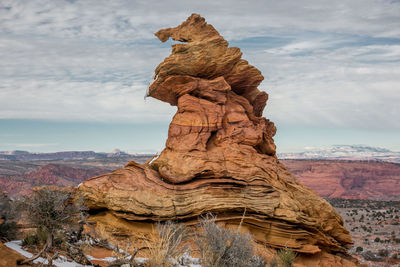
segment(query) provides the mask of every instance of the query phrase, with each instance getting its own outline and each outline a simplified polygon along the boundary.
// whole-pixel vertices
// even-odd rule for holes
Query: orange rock
[[[273,158],[269,159],[265,158],[265,167],[270,169],[270,177],[260,177],[256,168],[251,169],[244,165],[248,173],[242,173],[244,178],[214,177],[197,179],[189,183],[175,184],[165,183],[158,173],[147,166],[131,162],[124,168],[108,174],[93,178],[83,183],[78,189],[86,196],[88,207],[93,210],[109,210],[113,216],[128,222],[139,222],[175,220],[180,220],[190,224],[195,224],[199,215],[210,212],[218,215],[218,219],[228,225],[239,225],[245,207],[246,213],[243,225],[253,234],[256,240],[274,247],[286,247],[305,253],[314,253],[322,250],[346,252],[344,245],[352,243],[347,231],[343,226],[341,218],[326,201],[320,198],[312,191],[297,183],[277,160]],[[134,231],[128,227],[129,223],[121,223],[121,229],[113,229],[117,232],[128,233]],[[272,166],[281,173],[275,173]],[[231,162],[232,166],[240,162]],[[290,183],[284,177],[292,179]]]
[[[342,257],[338,255],[334,255],[324,252],[320,252],[314,255],[299,255],[295,260],[293,266],[296,267],[355,267],[359,266],[357,260],[348,256],[341,255]]]
[[[148,91],[148,95],[177,106],[178,110],[170,124],[166,147],[159,156],[149,164],[141,165],[132,161],[124,168],[91,179],[83,183],[78,189],[86,196],[87,203],[92,212],[91,220],[99,224],[113,224],[112,231],[121,235],[149,231],[155,222],[173,220],[195,225],[200,215],[212,213],[218,216],[218,222],[226,227],[237,227],[243,217],[242,227],[251,233],[258,242],[276,248],[287,248],[303,253],[314,254],[322,251],[346,253],[347,247],[352,241],[348,231],[343,226],[343,220],[330,205],[313,191],[299,183],[289,171],[280,163],[275,154],[276,149],[273,139],[276,129],[273,123],[261,116],[268,95],[256,88],[263,78],[260,72],[241,58],[241,51],[237,48],[229,48],[227,43],[210,24],[198,15],[194,14],[178,27],[161,30],[156,34],[162,42],[170,38],[187,43],[173,45],[172,54],[157,67],[155,79]]]
[[[9,267],[18,267],[16,266],[24,267],[31,266],[29,265],[18,265],[17,263],[18,261],[22,261],[26,259],[24,256],[9,248],[2,243],[0,241],[0,266]]]
[[[184,22],[179,27],[164,29],[159,31],[155,34],[160,40],[164,42],[171,38],[176,41],[187,42],[172,45],[172,54],[163,61],[155,70],[155,82],[150,86],[148,95],[153,96],[156,92],[160,84],[168,77],[176,75],[184,75],[211,80],[218,77],[223,77],[230,86],[234,92],[245,97],[254,107],[255,116],[261,116],[267,99],[267,93],[258,91],[257,87],[264,78],[260,71],[241,58],[242,54],[239,48],[233,47],[228,47],[228,42],[215,30],[213,26],[206,23],[204,18],[197,14],[193,14]],[[159,99],[163,101],[170,102],[166,99]]]

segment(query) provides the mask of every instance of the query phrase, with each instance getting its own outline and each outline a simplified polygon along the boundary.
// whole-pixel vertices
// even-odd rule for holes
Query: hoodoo
[[[171,54],[155,69],[155,78],[148,91],[148,95],[178,107],[170,125],[165,148],[157,158],[150,163],[142,165],[131,161],[123,168],[107,174],[92,178],[80,185],[79,189],[85,196],[92,215],[92,220],[100,224],[113,224],[109,230],[115,234],[128,235],[133,232],[147,231],[156,222],[172,220],[195,226],[200,215],[211,213],[216,215],[220,224],[226,227],[232,227],[239,224],[244,215],[242,228],[248,230],[258,242],[270,247],[287,248],[301,253],[314,254],[321,251],[346,253],[347,247],[352,241],[348,231],[344,228],[342,219],[328,203],[313,191],[298,182],[295,178],[278,160],[273,137],[276,131],[274,124],[262,116],[269,95],[256,88],[264,78],[260,71],[243,59],[239,48],[231,47],[218,32],[199,15],[193,14],[178,27],[160,30],[155,35],[163,42],[171,38],[182,43],[173,44]]]

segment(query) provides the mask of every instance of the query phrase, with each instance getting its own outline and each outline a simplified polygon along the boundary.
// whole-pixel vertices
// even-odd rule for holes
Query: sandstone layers
[[[278,248],[289,248],[299,252],[313,254],[322,251],[346,253],[346,246],[352,243],[349,233],[343,226],[343,220],[326,201],[317,196],[315,192],[299,183],[275,156],[275,145],[273,139],[276,129],[273,123],[261,116],[268,97],[265,92],[260,92],[257,87],[263,79],[260,71],[241,58],[242,54],[238,48],[228,46],[228,42],[199,15],[194,14],[179,26],[158,31],[155,35],[163,42],[171,38],[182,43],[172,45],[172,53],[156,68],[154,81],[149,88],[148,95],[176,106],[178,109],[170,125],[166,147],[158,157],[150,163],[142,165],[131,161],[125,168],[90,179],[79,186],[79,191],[85,195],[94,220],[99,223],[112,222],[114,234],[129,234],[133,231],[144,231],[156,222],[172,220],[194,225],[201,214],[212,213],[218,216],[218,222],[227,227],[235,227],[244,216],[242,228],[248,230],[259,243]]]

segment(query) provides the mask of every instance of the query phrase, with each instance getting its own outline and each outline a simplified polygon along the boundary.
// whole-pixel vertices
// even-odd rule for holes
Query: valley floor
[[[355,245],[351,248],[350,253],[357,257],[361,263],[367,262],[375,266],[398,266],[400,263],[400,201],[382,201],[364,200],[342,199],[327,199],[335,208],[342,217],[344,221],[345,226],[350,232]]]

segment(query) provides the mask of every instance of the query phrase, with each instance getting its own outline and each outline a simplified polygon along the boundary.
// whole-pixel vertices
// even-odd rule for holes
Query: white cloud
[[[43,144],[37,143],[33,143],[31,144],[12,144],[15,146],[21,148],[35,148],[46,147],[53,146],[57,146],[60,144],[54,143],[49,143]]]
[[[275,28],[277,33],[294,33],[300,31],[325,31],[363,35],[376,36],[396,37],[400,35],[400,23],[399,19],[400,7],[399,2],[368,0],[338,1],[319,0],[305,1],[226,1],[191,1],[185,0],[163,1],[95,0],[77,1],[47,0],[3,0],[0,12],[0,22],[3,32],[9,32],[17,34],[44,35],[72,38],[95,38],[117,41],[122,41],[150,39],[155,31],[161,27],[168,27],[173,26],[185,19],[190,13],[197,12],[204,16],[224,34],[228,39],[235,39],[263,34]]]
[[[269,106],[265,114],[282,123],[289,125],[313,125],[370,129],[400,129],[400,122],[397,117],[400,111],[399,105],[400,99],[400,69],[398,65],[400,58],[397,46],[378,45],[358,47],[354,46],[340,46],[330,49],[309,51],[309,47],[315,45],[290,45],[278,49],[266,50],[262,56],[258,55],[256,60],[268,62],[261,65],[267,75],[263,85],[270,94]],[[300,47],[303,49],[287,49],[287,47]]]
[[[155,67],[169,54],[170,48],[158,41],[153,34],[160,28],[177,26],[192,12],[199,12],[229,40],[238,42],[248,40],[243,46],[244,58],[261,70],[266,78],[260,88],[265,90],[271,95],[265,115],[281,124],[318,125],[333,125],[338,127],[381,128],[400,129],[399,112],[400,92],[400,18],[400,3],[387,1],[265,1],[121,1],[2,0],[0,7],[0,118],[38,118],[62,120],[139,121],[168,121],[176,109],[151,98],[142,100]],[[262,37],[266,40],[245,39],[251,37]],[[274,38],[278,39],[276,43],[269,42]]]
[[[71,120],[80,121],[84,120],[97,121],[130,121],[134,122],[159,121],[169,120],[175,109],[166,104],[151,98],[144,99],[145,86],[141,84],[136,84],[124,86],[117,82],[109,82],[103,83],[91,82],[56,81],[52,80],[46,81],[25,80],[21,81],[12,81],[12,87],[6,88],[1,88],[0,95],[0,99],[1,109],[0,118],[10,118],[19,119],[26,118],[33,119],[41,118],[57,120]]]

